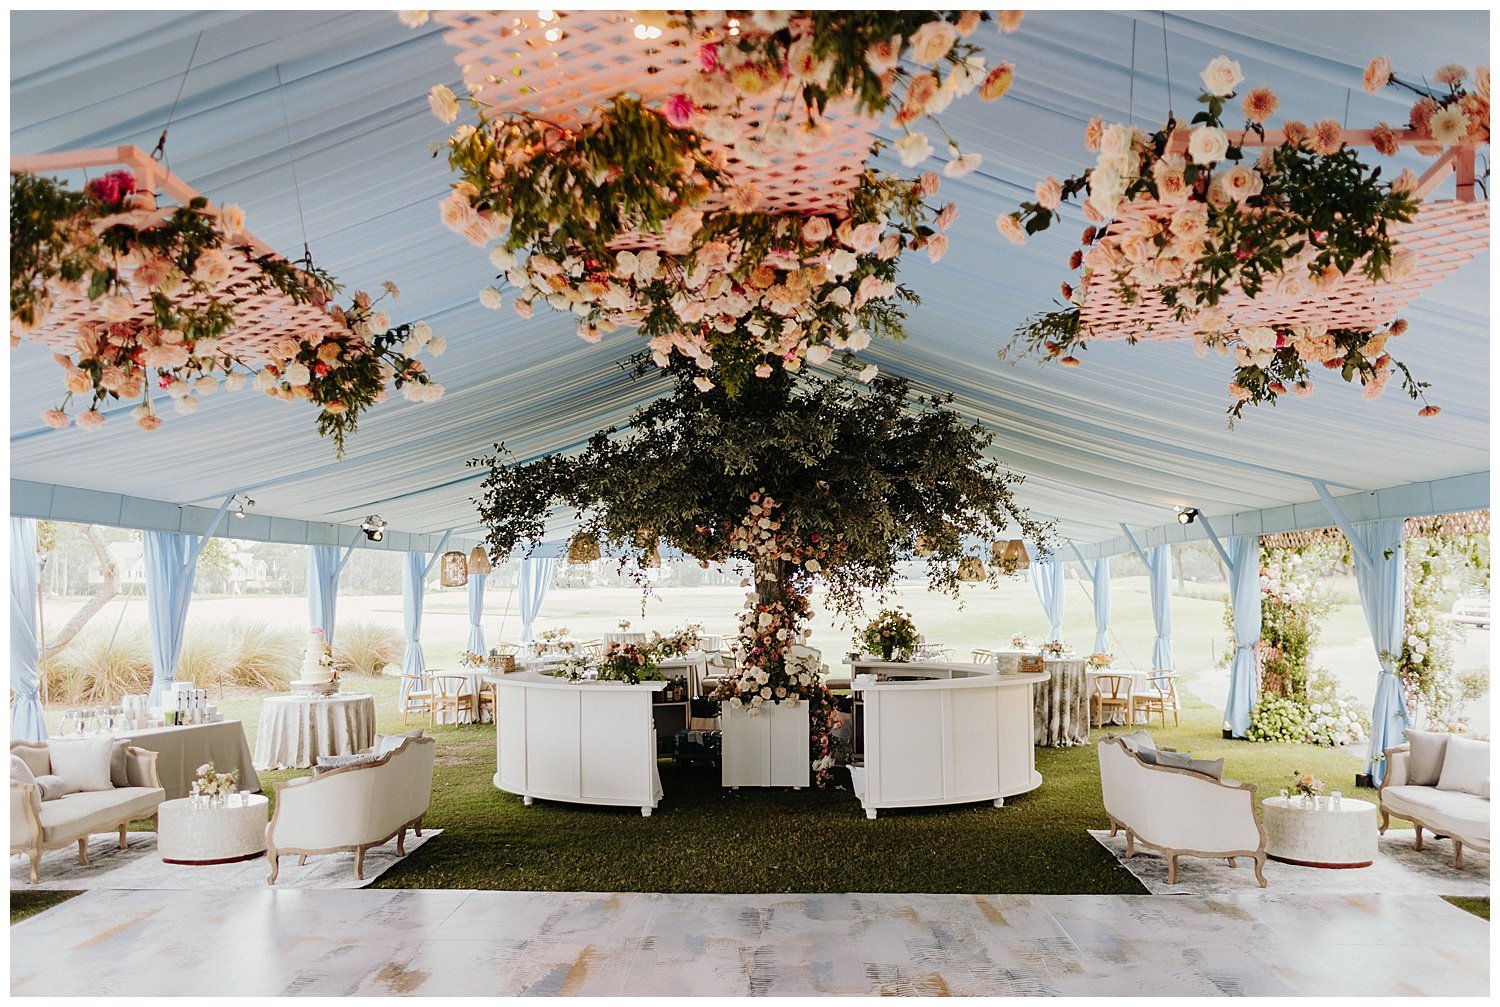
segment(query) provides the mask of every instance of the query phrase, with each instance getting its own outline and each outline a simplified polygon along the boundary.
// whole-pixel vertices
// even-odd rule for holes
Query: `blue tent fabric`
[[[202,544],[194,536],[173,532],[145,531],[143,535],[147,612],[153,670],[153,682],[149,697],[149,705],[159,705],[164,691],[174,683],[177,660],[181,650],[195,575],[196,559]]]
[[[1175,667],[1172,649],[1171,602],[1171,545],[1154,546],[1147,554],[1150,594],[1156,635],[1153,647],[1152,662],[1153,669],[1171,670]]]
[[[420,638],[422,621],[424,583],[428,568],[425,554],[421,552],[409,552],[404,555],[403,568],[403,621],[407,644],[403,661],[403,674],[421,677],[426,670],[425,657]],[[413,684],[414,679],[404,679],[402,690],[403,700]]]
[[[1111,614],[1110,561],[1108,557],[1102,557],[1087,564],[1092,583],[1095,629],[1094,653],[1107,653]]]
[[[11,731],[12,741],[44,741],[48,737],[44,712],[39,695],[40,683],[37,604],[37,523],[30,519],[13,517],[11,523],[11,688],[14,694]]]
[[[1372,710],[1372,728],[1369,746],[1370,773],[1377,786],[1385,776],[1384,750],[1404,744],[1408,715],[1402,684],[1395,670],[1395,661],[1401,652],[1405,626],[1405,572],[1404,521],[1396,519],[1358,523],[1353,526],[1353,532],[1363,549],[1364,557],[1356,559],[1356,578],[1362,606],[1381,668]]]
[[[1256,677],[1255,647],[1260,640],[1261,622],[1260,548],[1258,536],[1237,536],[1229,539],[1226,544],[1230,568],[1230,599],[1233,613],[1235,649],[1231,672],[1229,694],[1224,715],[1225,726],[1235,738],[1244,737],[1250,722],[1250,713],[1255,701]]]
[[[467,612],[470,626],[466,650],[476,654],[484,654],[486,650],[482,622],[484,610],[484,600],[487,575],[473,572],[469,577],[467,584]]]
[[[1048,556],[1038,560],[1032,567],[1032,583],[1049,623],[1049,640],[1062,640],[1064,605],[1064,564],[1054,557]]]
[[[534,625],[551,580],[557,560],[553,558],[542,558],[529,556],[522,562],[519,583],[519,612],[522,623],[521,643],[529,643],[534,641]]]
[[[341,569],[340,549],[336,546],[309,545],[309,559],[307,571],[307,583],[309,610],[309,627],[322,628],[325,643],[332,647],[334,638],[337,598]]]

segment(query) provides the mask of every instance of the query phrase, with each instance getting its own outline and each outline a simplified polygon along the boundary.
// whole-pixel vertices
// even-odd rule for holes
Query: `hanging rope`
[[[166,123],[160,135],[157,143],[151,155],[155,160],[164,160],[167,137],[185,87],[186,81],[193,65],[204,33],[200,31],[196,39],[186,68],[183,74]]]
[[[1161,10],[1161,15],[1163,34],[1163,47],[1166,87],[1168,102],[1168,119],[1173,120],[1173,102],[1172,98],[1167,28],[1165,11]]]
[[[1134,125],[1133,104],[1134,89],[1136,70],[1136,42],[1137,22],[1132,18],[1132,33],[1130,74],[1128,94],[1128,118],[1131,124]]]
[[[279,63],[275,67],[278,96],[282,113],[288,160],[293,182],[295,197],[303,240],[304,250],[303,263],[310,268],[312,263],[303,208],[293,152],[283,86]]]

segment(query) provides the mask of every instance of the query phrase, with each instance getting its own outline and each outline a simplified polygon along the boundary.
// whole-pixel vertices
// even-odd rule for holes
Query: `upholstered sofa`
[[[1392,815],[1410,820],[1415,828],[1415,850],[1423,850],[1423,829],[1454,842],[1453,867],[1461,867],[1464,846],[1489,853],[1489,744],[1459,735],[1411,731],[1406,745],[1385,750],[1386,772],[1379,792],[1380,832],[1384,835]]]
[[[1128,858],[1133,856],[1136,842],[1167,856],[1170,884],[1176,884],[1177,857],[1223,858],[1234,868],[1238,857],[1252,858],[1257,883],[1264,888],[1265,836],[1256,813],[1255,785],[1222,779],[1186,767],[1192,760],[1181,759],[1182,765],[1153,764],[1122,737],[1107,735],[1098,745],[1102,792],[1113,835],[1125,830]],[[1144,755],[1159,759],[1154,750]]]
[[[102,778],[85,784],[93,789],[79,790],[56,773],[48,743],[12,742],[10,751],[13,757],[11,789],[11,854],[24,853],[30,857],[30,883],[38,882],[41,853],[77,842],[79,863],[87,865],[87,843],[91,834],[118,833],[120,849],[125,849],[129,821],[153,817],[166,796],[156,773],[157,752],[121,745],[114,752]]]
[[[267,854],[271,869],[266,883],[274,885],[279,871],[279,857],[298,853],[304,863],[307,855],[354,850],[356,879],[363,880],[364,851],[396,838],[398,855],[404,856],[404,836],[409,827],[421,836],[421,822],[429,807],[436,744],[433,738],[405,738],[396,749],[374,760],[329,770],[315,776],[275,784],[276,809],[266,831]]]

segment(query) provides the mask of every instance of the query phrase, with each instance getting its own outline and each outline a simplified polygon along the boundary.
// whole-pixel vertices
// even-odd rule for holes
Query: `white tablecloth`
[[[262,702],[254,762],[256,769],[306,768],[315,764],[317,756],[353,754],[373,745],[375,730],[375,699],[366,693],[325,697],[295,696],[275,696]]]
[[[226,720],[207,724],[115,731],[116,738],[129,738],[135,747],[157,752],[157,771],[168,801],[188,797],[198,766],[211,762],[217,771],[234,773],[240,789],[260,790],[260,784],[253,767],[248,744],[241,720]]]
[[[460,668],[455,670],[439,669],[434,670],[429,668],[427,672],[430,681],[435,676],[460,676],[466,680],[459,690],[459,696],[474,696],[474,716],[478,717],[478,695],[484,679],[501,673],[495,669]],[[459,723],[451,709],[444,709],[435,714],[436,722],[442,724]]]

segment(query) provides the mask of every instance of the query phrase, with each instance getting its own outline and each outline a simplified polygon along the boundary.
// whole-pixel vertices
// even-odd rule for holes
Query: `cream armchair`
[[[267,852],[270,868],[267,885],[276,883],[280,855],[299,854],[304,864],[307,855],[354,850],[356,879],[363,880],[364,851],[396,838],[398,855],[404,856],[404,834],[409,827],[421,836],[421,822],[429,807],[436,741],[431,738],[409,738],[388,754],[372,762],[353,765],[275,785],[276,810],[266,830]]]
[[[1133,856],[1135,842],[1167,855],[1170,884],[1176,884],[1177,857],[1226,858],[1230,867],[1236,867],[1236,857],[1253,858],[1256,881],[1264,888],[1265,836],[1256,814],[1255,785],[1219,779],[1186,769],[1146,763],[1117,736],[1105,737],[1098,746],[1104,804],[1111,823],[1111,837],[1123,828],[1126,832],[1127,858]]]
[[[87,840],[93,834],[118,833],[120,849],[126,848],[129,821],[153,817],[166,796],[158,778],[156,764],[158,753],[135,747],[126,748],[126,772],[129,786],[70,793],[55,799],[42,801],[40,784],[11,782],[11,854],[26,853],[30,860],[30,883],[38,883],[41,853],[77,843],[79,864],[87,865]],[[46,743],[12,742],[10,753],[25,762],[33,776],[46,776],[52,771]]]

